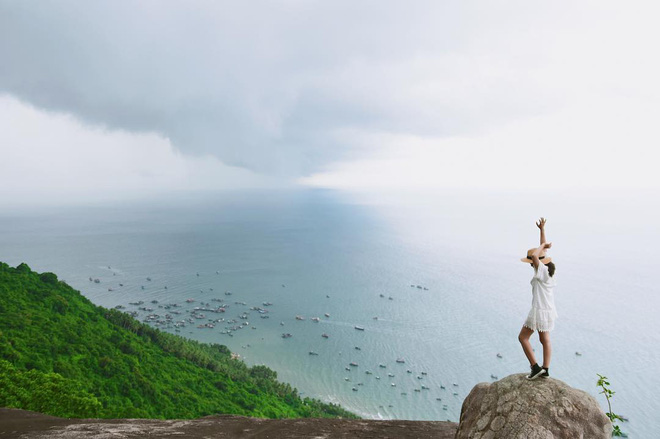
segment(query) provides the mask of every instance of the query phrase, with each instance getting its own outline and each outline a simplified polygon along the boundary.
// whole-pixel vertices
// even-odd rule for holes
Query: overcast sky
[[[264,2],[184,1],[0,1],[0,194],[4,199],[53,200],[126,197],[178,191],[305,185],[348,189],[447,188],[660,188],[657,170],[660,110],[660,61],[657,55],[660,8],[656,2],[586,1],[298,1]]]

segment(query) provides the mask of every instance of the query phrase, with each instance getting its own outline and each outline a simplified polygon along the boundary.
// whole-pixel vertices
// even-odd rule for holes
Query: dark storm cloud
[[[522,85],[518,78],[488,77],[478,71],[479,60],[471,63],[455,53],[470,49],[472,42],[467,36],[481,28],[489,12],[468,2],[454,8],[438,2],[256,2],[192,1],[0,1],[0,90],[46,110],[69,113],[88,123],[135,132],[156,132],[172,141],[177,149],[191,154],[212,154],[228,164],[295,177],[315,171],[327,163],[350,155],[355,147],[342,133],[353,131],[404,133],[441,136],[470,131],[513,113],[531,111],[528,103],[507,95],[509,88]]]

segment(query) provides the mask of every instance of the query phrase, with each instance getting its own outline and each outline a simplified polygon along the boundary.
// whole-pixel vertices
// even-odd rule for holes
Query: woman
[[[530,363],[531,372],[526,378],[532,380],[541,377],[549,377],[549,369],[552,351],[550,339],[550,332],[554,327],[554,322],[557,316],[555,308],[553,290],[556,283],[554,278],[555,266],[551,259],[546,254],[546,250],[550,249],[552,244],[546,242],[544,226],[546,222],[545,218],[541,218],[536,224],[540,231],[540,246],[529,250],[526,257],[521,259],[522,262],[530,263],[534,269],[534,275],[531,281],[532,289],[532,307],[522,328],[518,338],[525,354]],[[529,340],[534,331],[538,332],[540,341],[543,347],[543,367],[538,365]]]

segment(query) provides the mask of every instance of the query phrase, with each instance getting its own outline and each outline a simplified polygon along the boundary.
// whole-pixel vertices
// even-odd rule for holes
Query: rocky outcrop
[[[516,374],[492,383],[481,383],[476,385],[464,401],[461,412],[459,428],[456,434],[455,439],[553,439],[588,439],[611,438],[612,427],[610,422],[595,399],[585,392],[571,387],[559,380],[551,378],[542,378],[532,381],[527,380],[524,374]]]
[[[305,419],[264,419],[235,416],[211,416],[194,420],[109,419],[64,419],[16,409],[0,409],[0,438],[41,439],[77,439],[170,438],[200,439],[204,438],[297,439],[307,438],[330,439],[358,439],[362,438],[379,439],[452,439],[456,432],[457,424],[451,422],[352,420],[303,418]]]

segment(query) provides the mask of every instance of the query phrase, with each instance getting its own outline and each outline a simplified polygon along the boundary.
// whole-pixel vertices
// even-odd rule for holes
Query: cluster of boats
[[[215,304],[200,302],[195,308],[178,310],[182,305],[175,303],[160,304],[156,299],[151,301],[153,307],[145,306],[145,302],[141,300],[128,303],[134,310],[129,310],[123,305],[117,305],[115,309],[124,310],[134,317],[138,317],[138,310],[147,313],[143,318],[144,322],[162,329],[172,329],[176,332],[194,324],[197,329],[214,329],[220,324],[225,324],[224,329],[219,333],[231,336],[235,332],[250,326],[249,321],[251,312],[256,312],[262,320],[269,318],[269,308],[273,306],[273,302],[265,301],[259,306],[252,306],[247,310],[243,310],[232,319],[218,318],[212,314],[226,314],[231,307],[223,299],[218,297],[209,300]],[[412,390],[417,393],[431,390],[431,386],[424,383]],[[359,370],[359,363],[352,361],[345,367],[346,371]],[[381,381],[381,376],[369,370],[365,370],[365,375],[373,376],[375,380]],[[351,387],[353,392],[357,392],[364,383],[358,382]],[[403,365],[407,362],[403,357],[395,358],[395,363]],[[286,339],[292,338],[293,334],[289,332],[281,333],[281,338]],[[365,331],[366,327],[359,325],[353,325],[355,331]],[[312,357],[320,356],[318,352],[310,349],[307,354]],[[320,323],[322,318],[314,316],[308,319],[315,323]],[[419,373],[416,377],[420,381],[428,374],[424,371]],[[301,315],[295,315],[295,321],[306,321],[305,317]],[[190,298],[185,300],[186,304],[195,304],[197,300]],[[397,376],[392,372],[387,372],[387,378],[393,379]],[[418,285],[410,285],[418,289],[429,290],[425,286]],[[387,369],[387,364],[379,363],[378,368],[382,370]],[[248,306],[245,302],[235,301],[233,305]],[[153,311],[156,306],[164,311],[163,315]],[[329,333],[322,333],[321,338],[330,339]],[[396,389],[397,383],[391,381],[389,386]],[[100,283],[99,279],[90,278],[91,282]],[[225,291],[224,296],[231,296],[233,292]],[[406,374],[413,374],[413,370],[407,369]],[[353,346],[356,351],[362,350],[359,346]],[[324,313],[325,318],[330,318],[330,313]],[[345,377],[345,382],[351,382],[350,377]],[[445,386],[441,385],[439,390],[446,390]],[[400,395],[407,396],[408,392],[404,391]],[[442,401],[442,397],[437,397],[436,401]],[[444,404],[442,409],[446,410],[448,405]],[[459,392],[453,391],[453,395],[457,396]],[[385,298],[385,294],[380,294],[380,298]],[[394,300],[392,296],[388,296],[388,300]],[[497,379],[496,375],[491,375],[492,379]],[[149,283],[152,278],[146,278]],[[498,352],[498,358],[502,358]],[[284,326],[283,320],[280,325]],[[453,386],[458,387],[455,382]]]

